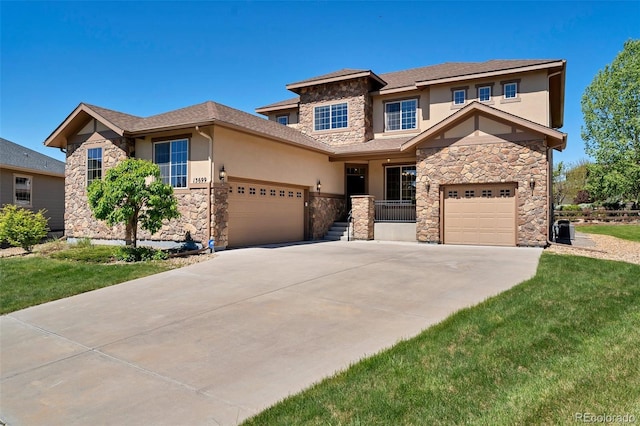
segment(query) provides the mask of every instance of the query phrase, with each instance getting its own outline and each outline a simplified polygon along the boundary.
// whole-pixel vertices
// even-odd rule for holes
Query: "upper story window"
[[[518,84],[519,83],[515,82],[504,83],[504,90],[503,88],[504,98],[507,99],[514,99],[518,97]]]
[[[385,131],[403,130],[414,129],[417,127],[416,111],[417,112],[417,99],[409,99],[411,100],[395,101],[385,103]]]
[[[276,121],[280,124],[284,125],[288,125],[289,123],[289,116],[287,115],[279,115],[276,117]]]
[[[32,203],[31,199],[32,191],[32,177],[25,175],[14,175],[14,204],[21,207],[31,207]]]
[[[456,105],[464,105],[466,100],[466,89],[456,89],[454,90],[453,91],[453,104]]]
[[[87,187],[95,180],[100,180],[102,177],[103,151],[102,148],[91,148],[87,150]]]
[[[316,131],[333,129],[344,128],[348,127],[348,107],[346,102],[338,104],[322,106],[318,106],[314,108],[314,130]]]
[[[167,183],[176,188],[187,188],[187,183],[188,139],[177,139],[168,141],[158,142],[154,144],[154,161],[160,168],[161,176],[163,183]]]
[[[480,86],[482,87],[478,87],[478,100],[481,102],[487,102],[491,100],[491,86]]]

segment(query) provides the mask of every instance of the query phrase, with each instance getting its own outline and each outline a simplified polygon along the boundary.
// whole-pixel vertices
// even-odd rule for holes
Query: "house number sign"
[[[207,181],[207,177],[197,177],[193,178],[193,183],[206,183]]]

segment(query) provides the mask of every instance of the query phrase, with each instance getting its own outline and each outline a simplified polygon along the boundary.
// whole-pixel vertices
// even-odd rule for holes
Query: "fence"
[[[640,221],[640,210],[598,210],[584,209],[580,211],[555,210],[554,215],[556,220],[561,219],[567,219],[573,221],[581,220],[585,222],[616,222],[620,223]]]
[[[415,202],[410,200],[380,200],[375,202],[375,222],[415,222],[416,218],[416,209]]]

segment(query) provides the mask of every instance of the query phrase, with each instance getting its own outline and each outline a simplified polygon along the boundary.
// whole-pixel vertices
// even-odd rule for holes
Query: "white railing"
[[[409,200],[379,200],[375,202],[375,222],[415,222],[416,218],[416,208],[415,201]]]

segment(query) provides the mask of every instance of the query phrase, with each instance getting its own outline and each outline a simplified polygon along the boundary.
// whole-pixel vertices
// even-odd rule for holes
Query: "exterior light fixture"
[[[226,178],[227,174],[225,170],[224,166],[223,164],[219,172],[219,178],[221,182],[224,182]]]
[[[317,181],[316,189],[319,194],[321,190],[321,185],[322,187],[320,180]]]
[[[535,179],[532,177],[531,176],[529,183],[530,188],[533,190],[535,187]]]

